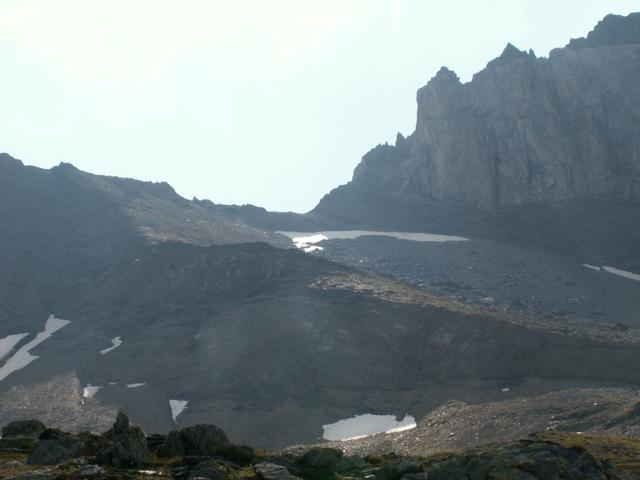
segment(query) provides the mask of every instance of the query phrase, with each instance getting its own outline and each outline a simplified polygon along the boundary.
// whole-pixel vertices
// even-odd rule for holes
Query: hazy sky
[[[509,40],[521,49],[533,48],[539,56],[589,31],[607,12],[625,14],[640,9],[640,0],[318,0],[223,1],[205,0],[0,0],[0,148],[29,164],[48,168],[64,160],[90,172],[170,182],[182,196],[208,198],[217,203],[251,203],[275,210],[307,211],[330,189],[349,180],[361,156],[378,143],[393,142],[397,132],[412,133],[415,122],[415,92],[445,64],[466,81],[501,51]]]

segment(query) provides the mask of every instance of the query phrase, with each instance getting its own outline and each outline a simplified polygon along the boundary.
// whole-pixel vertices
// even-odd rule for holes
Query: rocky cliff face
[[[417,94],[418,113],[415,133],[406,138],[399,134],[395,146],[381,144],[365,155],[356,169],[349,187],[380,190],[471,207],[490,208],[508,205],[521,205],[544,200],[600,198],[640,202],[640,50],[640,12],[626,17],[611,15],[604,18],[587,37],[571,41],[565,48],[553,50],[548,58],[537,58],[532,51],[526,53],[509,44],[498,58],[494,59],[468,83],[461,83],[455,73],[444,67]]]

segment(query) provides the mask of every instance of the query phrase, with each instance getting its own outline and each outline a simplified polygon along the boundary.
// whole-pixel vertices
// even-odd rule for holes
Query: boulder
[[[46,428],[42,422],[35,420],[23,420],[12,422],[2,428],[2,438],[0,438],[0,451],[21,452],[28,452],[34,445],[37,438]]]
[[[30,451],[27,459],[27,463],[41,465],[53,465],[58,464],[81,455],[83,451],[84,447],[82,440],[72,434],[66,433],[56,429],[47,429],[40,434],[38,441]]]
[[[224,431],[218,427],[213,425],[200,424],[191,427],[187,427],[179,431],[170,432],[165,445],[158,448],[158,456],[169,458],[186,455],[205,456],[213,456],[217,454],[220,448],[229,445],[230,443]]]
[[[37,420],[23,420],[12,422],[2,428],[2,439],[13,438],[30,438],[37,439],[42,432],[46,429],[45,425],[41,422]]]
[[[129,420],[123,413],[118,413],[116,420],[112,429],[104,433],[103,437],[110,442],[109,446],[99,451],[96,456],[96,460],[99,464],[117,467],[137,468],[146,465],[149,459],[149,455],[146,438],[142,430],[138,427],[130,425]]]

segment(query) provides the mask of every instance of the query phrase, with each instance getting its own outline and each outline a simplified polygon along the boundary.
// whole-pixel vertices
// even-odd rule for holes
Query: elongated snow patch
[[[365,414],[342,420],[332,424],[323,425],[323,439],[333,441],[338,441],[351,440],[364,437],[378,433],[393,433],[400,432],[412,429],[416,427],[415,417],[406,414],[402,420],[398,421],[394,415],[379,415]]]
[[[640,275],[613,267],[608,266],[604,266],[601,268],[609,273],[610,273],[629,279],[637,281],[640,281]]]
[[[115,337],[111,340],[112,346],[99,351],[100,355],[104,355],[112,351],[122,345],[122,340],[120,336],[116,336],[118,337]]]
[[[587,264],[583,264],[584,267],[597,271],[599,271],[602,269],[598,266],[596,266]]]
[[[601,267],[587,264],[583,264],[583,266],[593,270],[600,271],[604,271],[616,275],[629,279],[637,281],[640,281],[640,275],[638,274],[623,270],[614,267],[608,266],[603,266]]]
[[[356,230],[346,230],[342,231],[301,232],[281,231],[275,232],[290,237],[296,247],[308,253],[317,250],[324,249],[316,244],[326,240],[339,239],[356,239],[363,236],[384,236],[404,240],[423,242],[447,242],[468,241],[469,239],[464,237],[447,235],[415,232],[392,232],[378,231]]]
[[[142,387],[146,385],[146,383],[130,383],[132,384],[127,384],[126,387],[131,389],[136,388]]]
[[[35,338],[20,348],[10,357],[6,361],[0,369],[0,382],[11,374],[24,368],[40,357],[31,354],[30,350],[41,344],[56,332],[70,323],[68,320],[57,318],[53,315],[50,315],[45,324],[44,331],[37,334]]]
[[[188,400],[169,400],[170,409],[173,421],[176,423],[177,417],[187,408]]]
[[[22,339],[28,335],[28,333],[18,334],[10,335],[4,338],[0,339],[0,360],[3,360],[15,347]]]

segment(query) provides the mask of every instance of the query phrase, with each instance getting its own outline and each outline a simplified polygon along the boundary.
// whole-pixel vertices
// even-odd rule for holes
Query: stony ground
[[[171,433],[167,436],[138,436],[142,432],[121,415],[112,429],[88,442],[85,436],[81,447],[85,452],[72,454],[63,447],[79,440],[82,436],[70,436],[59,431],[45,430],[38,433],[44,426],[35,422],[20,425],[12,431],[5,429],[0,444],[0,478],[10,480],[78,480],[85,479],[134,480],[141,479],[208,480],[343,480],[354,479],[377,480],[484,479],[545,480],[554,479],[577,480],[603,480],[640,479],[640,440],[636,438],[550,431],[530,435],[523,439],[458,450],[443,450],[426,456],[374,452],[364,455],[345,452],[339,448],[303,447],[287,452],[256,451],[248,447],[230,444],[222,431],[213,426],[202,425]],[[105,447],[111,454],[104,456]]]
[[[332,443],[328,445],[341,449],[351,455],[365,455],[373,453],[391,453],[426,456],[437,452],[476,447],[483,444],[514,441],[537,432],[561,432],[640,437],[640,391],[636,389],[604,388],[574,388],[537,396],[517,396],[500,401],[475,404],[468,404],[458,401],[449,402],[419,420],[416,428],[404,432],[379,434],[359,439]],[[504,396],[509,396],[513,393],[510,388],[505,388]]]
[[[318,251],[315,255],[378,273],[389,275],[429,292],[467,303],[493,307],[497,310],[554,317],[557,323],[586,320],[597,323],[619,324],[622,329],[639,325],[637,313],[640,309],[640,282],[584,267],[580,259],[540,252],[487,239],[472,238],[467,242],[435,243],[404,241],[391,238],[370,236],[352,240],[334,240],[322,242],[323,251]]]

